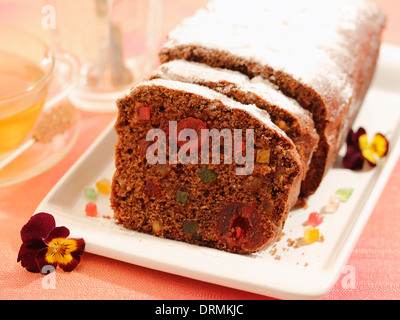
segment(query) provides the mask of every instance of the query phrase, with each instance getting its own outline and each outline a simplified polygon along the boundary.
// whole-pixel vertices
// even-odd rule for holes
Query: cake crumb
[[[294,245],[295,245],[296,241],[290,238],[288,238],[287,241],[289,247],[290,247]]]
[[[303,197],[299,197],[295,205],[296,208],[300,208],[307,209],[308,207],[308,205],[306,199]]]

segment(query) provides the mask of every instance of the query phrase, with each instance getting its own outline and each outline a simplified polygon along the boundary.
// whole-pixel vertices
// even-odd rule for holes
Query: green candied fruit
[[[176,202],[183,204],[187,204],[189,201],[189,196],[190,196],[188,192],[181,191],[177,191],[176,196]]]
[[[199,230],[199,226],[197,222],[188,220],[184,220],[182,228],[184,233],[188,235],[192,235],[197,233]]]
[[[340,188],[342,189],[338,189],[335,193],[335,195],[339,197],[342,202],[346,202],[350,197],[352,194],[354,189],[352,188]]]
[[[207,166],[203,166],[201,170],[200,171],[196,173],[202,181],[203,183],[208,184],[215,180],[217,178],[217,174],[213,171],[209,169],[208,168]]]
[[[91,200],[96,200],[98,195],[98,192],[93,188],[88,188],[84,190],[84,193],[87,198]]]

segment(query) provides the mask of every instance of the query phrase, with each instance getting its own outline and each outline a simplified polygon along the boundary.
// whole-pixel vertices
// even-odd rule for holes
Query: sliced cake
[[[195,84],[163,79],[155,79],[138,84],[117,103],[119,112],[115,127],[119,138],[116,147],[116,171],[113,178],[111,204],[118,222],[127,228],[168,238],[238,253],[254,252],[273,242],[281,232],[290,209],[295,203],[298,197],[302,174],[301,159],[293,142],[280,128],[273,124],[267,112],[253,105],[244,105],[214,90]]]

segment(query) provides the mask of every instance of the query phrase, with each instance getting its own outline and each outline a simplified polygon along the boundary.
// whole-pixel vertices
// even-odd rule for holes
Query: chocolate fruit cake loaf
[[[111,204],[118,222],[127,228],[168,238],[237,253],[247,253],[256,251],[274,241],[282,229],[289,211],[298,198],[303,168],[299,155],[293,142],[280,128],[273,124],[267,112],[253,105],[245,105],[209,88],[195,84],[163,79],[154,79],[136,85],[131,92],[117,102],[119,112],[115,126],[118,137],[116,148],[116,169],[113,179]]]
[[[293,141],[300,156],[303,168],[303,178],[305,178],[313,153],[318,145],[319,137],[315,129],[311,114],[300,106],[295,100],[287,97],[268,81],[260,77],[257,77],[250,80],[247,76],[235,71],[217,68],[213,68],[203,64],[178,59],[163,64],[152,74],[152,78],[160,78],[204,85],[246,105],[253,104],[269,113],[272,122],[285,132]]]
[[[317,189],[322,179],[334,162],[356,116],[371,82],[379,52],[382,31],[385,24],[385,16],[375,5],[365,0],[303,0],[299,1],[283,0],[279,1],[273,0],[256,1],[214,0],[204,9],[199,10],[194,16],[186,19],[169,34],[168,40],[161,50],[159,55],[162,63],[177,59],[183,59],[241,72],[251,78],[260,76],[276,84],[284,94],[294,99],[304,108],[311,112],[320,139],[302,187],[302,195],[307,196],[313,194]]]

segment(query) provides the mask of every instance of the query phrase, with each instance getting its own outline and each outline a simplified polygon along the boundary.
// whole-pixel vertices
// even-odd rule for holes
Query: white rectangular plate
[[[309,197],[307,209],[296,209],[291,212],[287,221],[282,238],[273,248],[268,248],[256,254],[242,255],[228,253],[124,229],[102,215],[112,216],[108,196],[99,195],[97,202],[100,218],[90,218],[85,215],[85,206],[88,201],[83,194],[85,188],[94,187],[97,181],[105,177],[111,178],[114,171],[114,148],[116,137],[112,125],[106,130],[66,174],[40,204],[36,212],[45,211],[54,215],[58,225],[66,225],[71,231],[71,236],[83,237],[87,244],[86,248],[88,252],[163,271],[243,290],[283,299],[303,299],[318,298],[328,293],[338,279],[345,264],[371,213],[400,154],[400,131],[399,127],[400,109],[400,48],[383,44],[375,79],[353,128],[363,126],[371,136],[378,132],[385,134],[390,138],[390,152],[377,167],[370,171],[356,172],[340,168],[340,156],[337,163],[329,172],[315,195]],[[318,228],[325,239],[306,246],[289,246],[289,240],[300,239],[303,235],[304,223],[312,211],[320,211],[334,192],[342,187],[353,187],[354,191],[351,197],[346,203],[342,203],[338,211],[332,214],[324,214],[324,221]]]

